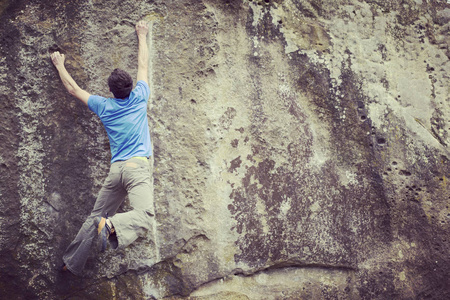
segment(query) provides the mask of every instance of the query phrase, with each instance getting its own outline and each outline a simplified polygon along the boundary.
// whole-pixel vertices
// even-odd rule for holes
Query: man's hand
[[[65,55],[64,54],[60,54],[59,51],[58,51],[51,53],[51,57],[52,61],[56,68],[58,68],[62,66],[64,66],[65,59]]]
[[[149,29],[148,23],[146,21],[140,20],[136,25],[136,30],[138,37],[145,36],[145,38],[147,34]]]

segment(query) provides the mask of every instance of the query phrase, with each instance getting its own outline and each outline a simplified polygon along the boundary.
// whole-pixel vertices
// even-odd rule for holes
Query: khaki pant
[[[63,257],[63,261],[69,270],[76,275],[80,275],[86,262],[91,246],[93,240],[97,238],[97,228],[94,223],[95,217],[108,215],[115,229],[117,236],[119,248],[123,248],[129,245],[139,237],[144,236],[151,227],[154,212],[153,197],[152,198],[153,189],[152,185],[149,160],[145,158],[140,157],[138,158],[132,158],[126,161],[117,161],[112,164],[108,175],[100,191],[92,211],[90,215],[83,224],[76,237],[68,247]],[[129,198],[132,209],[131,211],[116,214],[117,210],[123,202],[127,193]]]

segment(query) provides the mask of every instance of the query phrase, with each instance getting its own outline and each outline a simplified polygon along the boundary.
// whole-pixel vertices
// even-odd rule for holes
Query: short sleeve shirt
[[[150,91],[148,84],[144,81],[138,81],[135,87],[127,98],[123,99],[109,98],[93,95],[89,96],[88,103],[89,109],[99,116],[107,132],[110,143],[110,148],[112,156],[111,163],[118,161],[125,160],[137,156],[148,157],[152,154],[152,150],[147,115],[147,107]]]

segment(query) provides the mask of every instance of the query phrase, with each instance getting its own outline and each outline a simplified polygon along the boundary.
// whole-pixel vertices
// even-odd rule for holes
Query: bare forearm
[[[60,54],[58,50],[50,55],[53,63],[58,71],[61,80],[65,87],[69,92],[69,93],[77,98],[87,105],[90,94],[86,91],[80,88],[75,81],[70,75],[64,66],[65,56],[64,54]]]
[[[148,73],[149,53],[147,41],[148,27],[148,22],[141,20],[136,25],[136,30],[138,38],[138,64],[137,81],[142,80],[148,83]]]
[[[76,91],[81,89],[74,80],[71,76],[66,69],[64,65],[63,66],[59,66],[57,69],[62,82],[70,94],[75,95]]]
[[[139,67],[146,67],[148,66],[149,54],[147,40],[146,36],[142,36],[140,37],[139,38],[139,44],[138,57],[138,61]]]

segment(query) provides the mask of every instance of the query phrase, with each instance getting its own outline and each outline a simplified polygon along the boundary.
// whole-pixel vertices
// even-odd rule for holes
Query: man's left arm
[[[53,63],[58,71],[60,77],[62,82],[69,93],[77,98],[87,105],[90,94],[86,91],[80,88],[71,76],[66,69],[64,64],[65,60],[65,56],[57,51],[51,54],[51,58]]]

